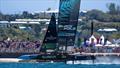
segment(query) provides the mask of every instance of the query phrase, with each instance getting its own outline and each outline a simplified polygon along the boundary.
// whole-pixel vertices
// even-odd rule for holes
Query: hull
[[[75,55],[63,54],[59,53],[61,54],[57,53],[59,54],[42,54],[38,55],[35,59],[39,60],[37,61],[39,62],[43,61],[44,62],[52,61],[57,62],[63,62],[70,61],[83,60],[95,60],[96,59],[95,56],[90,56],[86,55],[88,56],[84,55]]]

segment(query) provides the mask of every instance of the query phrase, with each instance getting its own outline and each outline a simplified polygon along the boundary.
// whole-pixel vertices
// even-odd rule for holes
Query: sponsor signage
[[[69,45],[73,46],[75,41],[75,37],[76,33],[78,20],[79,12],[80,4],[80,0],[60,0],[59,14],[58,19],[58,40],[62,39],[64,39],[62,38],[67,39],[71,38],[72,40],[70,44],[69,41],[63,41],[63,43],[66,43],[63,45],[67,46],[65,45],[69,46]],[[59,47],[60,46],[64,44],[61,44],[62,42],[58,42]]]

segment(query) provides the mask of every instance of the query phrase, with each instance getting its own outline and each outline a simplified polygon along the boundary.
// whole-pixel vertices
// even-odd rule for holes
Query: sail
[[[46,32],[46,34],[44,38],[43,43],[41,49],[42,52],[48,50],[49,49],[53,49],[53,51],[56,47],[57,39],[57,35],[56,24],[56,20],[54,12],[51,17],[50,24],[49,22],[48,28]]]
[[[60,0],[59,12],[58,21],[58,46],[74,46],[76,33],[78,20],[79,12],[80,4],[80,0]]]

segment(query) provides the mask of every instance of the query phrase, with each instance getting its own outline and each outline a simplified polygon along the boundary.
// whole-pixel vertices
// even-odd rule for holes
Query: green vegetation
[[[115,5],[114,3],[111,3],[107,4],[108,11],[106,12],[100,11],[102,10],[95,9],[91,10],[84,14],[81,14],[83,15],[79,17],[84,21],[78,23],[78,31],[79,31],[81,35],[80,35],[82,38],[86,36],[86,37],[89,36],[90,36],[91,32],[91,21],[95,22],[94,23],[94,35],[98,37],[100,37],[103,33],[105,35],[110,39],[119,39],[120,37],[120,5]],[[117,32],[103,32],[101,33],[96,30],[100,29],[104,29],[105,28],[114,28],[118,30]]]
[[[101,22],[120,22],[120,6],[113,3],[109,3],[108,5],[107,3],[108,12],[104,12],[97,9],[94,9],[89,11],[85,14],[86,20],[90,20],[93,19],[97,20]],[[40,19],[45,18],[50,18],[50,16],[45,13],[37,13],[33,14],[26,11],[22,11],[24,12],[21,14],[4,14],[0,12],[0,21],[4,20],[2,21],[6,20],[4,21],[14,21],[16,19],[37,19],[42,18]],[[48,8],[47,11],[51,10],[51,8]]]
[[[113,4],[115,3],[111,3],[107,4],[108,11],[106,12],[101,11],[97,9],[94,9],[89,11],[83,15],[79,17],[84,21],[79,22],[78,25],[78,31],[79,31],[81,35],[80,36],[82,37],[89,36],[91,31],[90,28],[91,30],[91,21],[90,23],[91,19],[94,23],[94,33],[96,36],[100,36],[101,34],[96,30],[103,28],[115,28],[119,31],[116,32],[108,33],[105,34],[111,39],[115,38],[116,39],[120,38],[120,6],[118,5]],[[22,39],[30,39],[28,40],[40,39],[42,40],[44,38],[45,32],[41,31],[45,26],[46,28],[46,25],[44,23],[40,22],[40,25],[23,25],[11,24],[10,27],[5,28],[1,28],[0,26],[0,40],[9,38],[13,39],[17,38]],[[32,19],[47,18],[51,18],[49,17],[44,13],[42,15],[41,13],[37,13],[33,14],[26,11],[25,11],[21,14],[4,14],[0,12],[0,21],[14,21],[16,19]],[[19,26],[23,26],[30,27],[33,28],[28,30],[23,30],[19,29]],[[50,8],[46,9],[49,10],[50,10]]]
[[[94,24],[94,35],[97,37],[99,37],[104,34],[104,35],[108,36],[109,39],[119,39],[120,37],[120,22],[103,22],[95,21]],[[91,32],[91,22],[85,21],[80,22],[78,24],[78,29],[77,27],[78,31],[79,33],[80,31],[81,36],[80,34],[81,38],[90,36]],[[102,29],[103,28],[114,28],[118,30],[117,32],[102,32],[102,33],[97,31],[99,30],[97,29]]]
[[[107,6],[108,10],[108,12],[106,12],[106,13],[97,9],[95,9],[88,11],[86,15],[85,16],[87,20],[89,20],[93,19],[97,20],[101,22],[120,22],[120,8],[119,4],[118,6],[113,3],[109,3]]]
[[[41,39],[39,40],[43,39],[44,36],[43,36],[45,32],[41,32],[41,27],[44,28],[40,25],[37,25],[33,24],[35,25],[31,24],[33,25],[22,24],[18,25],[14,24],[7,24],[11,26],[6,28],[4,27],[5,28],[0,28],[0,40],[7,39],[7,38],[14,39],[19,39],[30,40]],[[19,26],[23,26],[27,28],[24,29],[20,29]],[[45,26],[44,25],[44,27],[45,27]]]

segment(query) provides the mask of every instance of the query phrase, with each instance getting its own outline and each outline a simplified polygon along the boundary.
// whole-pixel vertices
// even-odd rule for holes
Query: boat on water
[[[33,54],[25,55],[20,56],[19,59],[24,59],[19,61],[22,62],[52,62],[50,61],[56,62],[60,62],[75,61],[82,61],[91,60],[93,64],[95,61],[98,61],[98,57],[101,58],[101,57],[103,58],[109,56],[107,57],[119,58],[120,54],[119,53],[113,54],[115,53],[111,54],[113,53],[83,53],[85,52],[81,53],[79,52],[75,53],[77,52],[72,53],[68,53],[68,51],[63,50],[59,50],[57,46],[56,47],[57,43],[57,40],[56,42],[57,38],[57,32],[55,28],[56,28],[56,24],[55,15],[53,14],[51,18],[51,20],[49,24],[48,28],[46,32],[45,38],[44,38],[42,46],[40,50],[41,53],[37,54]],[[51,38],[52,36],[52,40]]]
[[[41,47],[39,53],[2,53],[0,54],[1,59],[5,58],[9,58],[11,59],[9,60],[14,60],[10,58],[16,58],[15,59],[15,63],[16,61],[19,62],[51,62],[49,61],[58,62],[64,62],[71,61],[75,62],[73,61],[92,60],[94,62],[98,60],[98,57],[104,57],[102,58],[109,57],[114,57],[112,58],[116,57],[120,59],[119,57],[119,53],[117,54],[111,54],[110,56],[109,52],[107,55],[103,53],[104,54],[96,54],[93,49],[91,52],[92,53],[84,53],[80,52],[76,53],[77,52],[70,53],[68,52],[73,52],[68,50],[71,50],[74,46],[76,33],[77,27],[78,17],[80,4],[80,0],[74,0],[76,1],[70,0],[60,0],[60,10],[58,20],[58,25],[56,25],[56,18],[54,13],[52,14],[50,24],[49,22],[48,28],[44,37],[44,39]],[[93,41],[92,39],[91,41]],[[4,61],[6,61],[5,59]]]
[[[37,62],[52,62],[50,61],[57,62],[65,62],[70,61],[83,60],[95,60],[95,56],[88,55],[90,56],[86,55],[87,56],[83,55],[70,55],[66,53],[59,53],[55,54],[54,53],[50,54],[45,54],[31,55],[26,55],[28,56],[24,55],[18,58],[20,59],[24,59],[18,62],[27,62],[25,61],[31,62],[31,60],[35,60]]]
[[[91,56],[85,55],[80,55],[67,53],[67,51],[59,50],[59,47],[57,47],[57,43],[58,43],[57,39],[57,35],[56,24],[55,14],[53,13],[51,17],[51,20],[49,24],[48,29],[47,28],[46,34],[44,38],[42,46],[40,50],[41,53],[37,54],[28,55],[24,55],[18,58],[25,59],[21,61],[32,60],[36,60],[38,62],[47,62],[51,61],[58,62],[64,62],[72,60],[74,61],[75,60],[94,60],[95,58],[95,56],[89,55]]]

